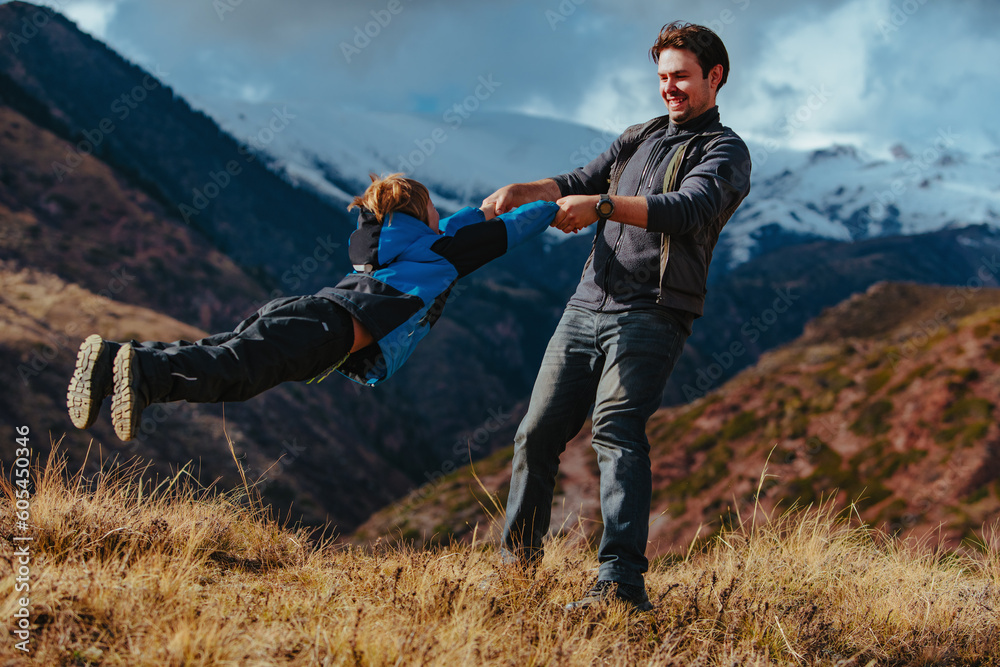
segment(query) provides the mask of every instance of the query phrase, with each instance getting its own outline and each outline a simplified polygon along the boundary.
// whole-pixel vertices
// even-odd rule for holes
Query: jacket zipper
[[[624,227],[620,224],[618,237],[616,240],[613,250],[606,263],[605,268],[605,284],[604,286],[602,300],[597,310],[597,311],[602,313],[608,299],[608,295],[610,276],[610,271],[613,260],[620,248],[624,232]]]
[[[655,160],[655,164],[660,164],[665,159],[670,150],[669,146],[666,149],[662,151],[662,157]],[[647,190],[651,189],[653,185],[653,178],[655,174],[655,170],[650,172],[649,178],[649,182],[645,185]],[[657,151],[659,151],[662,141],[662,139],[655,149]],[[637,191],[637,195],[639,194]]]
[[[605,269],[605,276],[602,300],[597,310],[598,312],[602,312],[607,303],[609,297],[610,281],[610,271],[614,258],[616,257],[621,245],[624,234],[624,225],[619,224],[619,234],[617,238],[613,249],[606,262]],[[643,181],[645,180],[646,174],[660,149],[663,141],[663,137],[661,137],[653,148],[642,170],[639,181],[639,188],[636,193],[641,190]],[[624,173],[624,166],[621,172]]]
[[[637,189],[636,196],[638,196],[642,188],[642,184],[645,179],[646,174],[660,150],[660,148],[663,142],[663,138],[661,137],[653,148],[645,164],[639,180],[639,186]]]

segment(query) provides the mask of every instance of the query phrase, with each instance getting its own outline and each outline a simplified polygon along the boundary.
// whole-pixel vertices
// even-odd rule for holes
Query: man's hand
[[[520,206],[537,200],[554,201],[560,197],[559,186],[551,179],[544,180],[527,183],[517,183],[504,186],[484,199],[482,207],[484,210],[493,205],[496,215],[503,214]]]
[[[556,203],[560,209],[551,225],[567,233],[574,233],[596,222],[598,218],[596,208],[599,199],[599,195],[571,195],[558,199]]]

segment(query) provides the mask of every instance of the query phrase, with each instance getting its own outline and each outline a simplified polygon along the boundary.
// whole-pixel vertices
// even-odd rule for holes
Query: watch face
[[[609,216],[613,211],[613,203],[607,200],[605,200],[598,203],[598,211],[599,215],[604,216]]]

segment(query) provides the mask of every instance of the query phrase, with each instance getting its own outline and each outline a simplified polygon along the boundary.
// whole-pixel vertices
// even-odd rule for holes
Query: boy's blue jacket
[[[362,208],[357,229],[350,237],[349,254],[356,271],[344,277],[336,286],[323,289],[316,295],[332,300],[350,313],[371,333],[376,343],[352,354],[337,370],[348,378],[367,385],[377,385],[397,371],[440,316],[452,287],[456,281],[526,240],[538,235],[551,224],[559,207],[555,203],[537,201],[486,221],[480,209],[468,207],[440,221],[440,235],[412,216],[397,211],[380,224],[370,211]]]

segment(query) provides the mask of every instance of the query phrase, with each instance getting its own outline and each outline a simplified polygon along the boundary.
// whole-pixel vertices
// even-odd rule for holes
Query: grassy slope
[[[806,664],[828,665],[993,664],[999,659],[1000,560],[995,540],[978,552],[933,554],[847,523],[824,511],[804,512],[742,525],[681,560],[656,563],[648,577],[655,612],[631,617],[618,607],[567,613],[561,607],[583,591],[595,565],[593,552],[560,539],[552,544],[536,578],[494,577],[498,558],[492,549],[476,543],[416,550],[383,545],[367,550],[311,544],[305,532],[280,528],[242,495],[219,496],[192,486],[183,472],[153,488],[141,485],[135,470],[119,469],[85,479],[69,475],[57,456],[37,470],[31,508],[31,644],[27,657],[8,639],[0,647],[4,664],[82,665],[453,664],[612,664],[703,665]],[[17,608],[12,560],[0,558],[0,616],[11,619]],[[14,510],[9,487],[0,499],[0,539],[7,554],[13,548]]]
[[[1000,509],[1000,432],[995,417],[1000,398],[1000,292],[889,283],[879,285],[827,311],[813,322],[798,341],[765,355],[760,362],[703,399],[656,413],[648,425],[654,486],[649,555],[683,552],[696,536],[706,537],[748,513],[755,502],[758,479],[767,462],[769,472],[759,504],[766,510],[796,502],[805,505],[832,496],[840,509],[855,501],[862,518],[891,531],[920,536],[931,532],[947,547],[976,536]],[[490,523],[472,495],[481,487],[468,468],[414,491],[401,502],[375,515],[357,532],[356,539],[367,543],[381,536],[436,542],[455,536],[467,539],[477,524],[481,535]],[[566,447],[557,484],[552,526],[576,526],[581,520],[589,537],[600,534],[596,464],[586,430]],[[508,448],[475,465],[475,472],[489,492],[505,497],[512,451]]]

